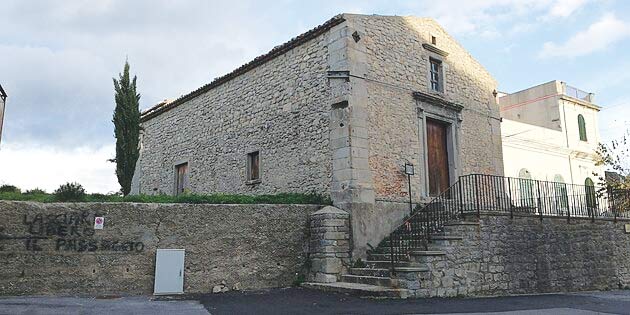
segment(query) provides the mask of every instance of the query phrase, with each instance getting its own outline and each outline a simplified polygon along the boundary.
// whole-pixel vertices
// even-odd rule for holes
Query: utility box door
[[[175,294],[183,294],[184,265],[185,249],[157,249],[156,256],[155,281],[154,288],[154,295]]]

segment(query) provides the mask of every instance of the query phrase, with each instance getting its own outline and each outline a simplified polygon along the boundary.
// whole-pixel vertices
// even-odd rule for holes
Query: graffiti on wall
[[[0,226],[0,251],[5,250],[5,245],[9,242],[22,242],[26,251],[37,252],[46,250],[74,252],[95,252],[99,251],[110,252],[142,252],[145,247],[144,243],[136,241],[113,239],[100,239],[95,236],[95,231],[93,226],[94,218],[101,215],[85,211],[81,212],[67,212],[47,215],[39,214],[23,214],[22,222],[26,233],[21,235],[9,234],[4,228]]]

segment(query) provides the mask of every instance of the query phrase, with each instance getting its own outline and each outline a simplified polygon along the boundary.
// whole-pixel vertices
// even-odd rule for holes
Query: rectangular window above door
[[[430,66],[430,78],[431,90],[437,92],[443,92],[443,81],[442,66],[442,62],[433,58],[429,58]]]

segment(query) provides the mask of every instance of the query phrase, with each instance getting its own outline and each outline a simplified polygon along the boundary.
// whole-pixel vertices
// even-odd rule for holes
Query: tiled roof
[[[281,45],[275,47],[267,53],[257,57],[253,60],[245,64],[225,75],[215,79],[211,82],[171,102],[162,102],[145,111],[141,115],[141,121],[144,122],[163,113],[210,90],[227,82],[234,78],[251,70],[263,64],[320,35],[337,25],[345,21],[343,15],[337,15],[324,23],[300,35]]]

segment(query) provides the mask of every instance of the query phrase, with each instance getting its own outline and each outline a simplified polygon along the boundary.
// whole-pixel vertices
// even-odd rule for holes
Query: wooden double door
[[[448,145],[448,124],[432,119],[426,119],[427,150],[428,171],[429,189],[429,196],[436,196],[448,189],[450,185],[449,158]]]

